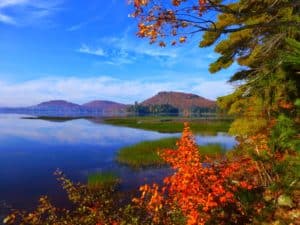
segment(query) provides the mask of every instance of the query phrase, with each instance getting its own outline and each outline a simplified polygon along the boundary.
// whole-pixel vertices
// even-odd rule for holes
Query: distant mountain
[[[137,112],[142,114],[149,113],[171,113],[172,115],[177,113],[196,113],[211,112],[215,110],[216,102],[194,94],[178,92],[159,92],[158,94],[144,101],[136,107],[136,105],[130,105],[104,100],[97,100],[86,103],[82,105],[77,104],[63,100],[54,100],[40,103],[34,106],[13,108],[7,107],[0,107],[0,113],[16,113],[32,115],[45,116],[93,116],[116,115],[124,115],[127,113]]]
[[[141,105],[147,106],[154,105],[163,105],[167,104],[177,108],[181,110],[187,110],[192,108],[193,107],[200,107],[211,108],[216,107],[216,102],[202,97],[194,94],[179,92],[159,92],[159,93],[152,97],[142,102]]]
[[[53,100],[51,101],[43,102],[37,105],[26,107],[10,107],[0,108],[0,112],[3,113],[13,113],[30,115],[45,116],[61,116],[68,115],[72,116],[81,115],[83,109],[80,105],[62,100]]]
[[[66,101],[62,100],[53,100],[51,101],[43,102],[35,106],[30,107],[32,108],[49,109],[80,109],[81,107],[80,105]]]
[[[67,116],[94,116],[113,115],[117,115],[122,114],[126,111],[127,105],[119,103],[108,101],[102,101],[98,100],[96,101],[92,101],[82,105],[77,104],[63,100],[53,100],[51,101],[43,102],[37,105],[29,107],[25,107],[20,111],[26,114],[32,114],[42,116],[62,116],[60,115]],[[15,111],[13,109],[9,111]]]
[[[126,109],[128,106],[124,104],[110,101],[102,100],[95,100],[82,105],[83,108],[91,110],[95,110],[109,112],[113,112],[120,111],[118,112],[126,111]]]

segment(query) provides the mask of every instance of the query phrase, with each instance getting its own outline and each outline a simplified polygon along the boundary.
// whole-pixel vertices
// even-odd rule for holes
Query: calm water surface
[[[119,149],[145,140],[152,140],[165,137],[178,136],[181,134],[163,134],[156,132],[142,130],[108,125],[91,120],[83,119],[72,120],[63,122],[56,122],[43,120],[23,119],[21,115],[14,115],[0,114],[0,219],[7,212],[7,208],[30,209],[34,207],[40,195],[47,195],[58,204],[63,206],[66,200],[65,195],[57,183],[52,173],[58,168],[66,173],[68,177],[75,181],[85,182],[89,173],[104,171],[114,171],[119,175],[122,181],[121,188],[128,189],[135,187],[143,183],[160,179],[164,174],[164,169],[150,169],[142,171],[134,171],[127,167],[119,164],[115,161],[116,154]],[[200,144],[219,143],[227,149],[231,149],[235,144],[235,140],[233,137],[220,133],[215,136],[197,136],[197,142]]]

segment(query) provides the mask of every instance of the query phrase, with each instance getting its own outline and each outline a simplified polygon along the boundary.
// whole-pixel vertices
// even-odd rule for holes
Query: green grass
[[[161,139],[153,141],[144,141],[132,146],[122,148],[118,153],[117,156],[117,161],[120,163],[128,165],[134,168],[139,168],[153,166],[159,166],[164,165],[164,161],[161,159],[157,153],[160,149],[171,148],[175,148],[177,139],[179,138],[163,138],[165,139]]]
[[[157,167],[165,165],[165,162],[161,159],[157,153],[160,150],[168,148],[169,149],[175,149],[178,138],[164,138],[159,140],[151,141],[146,141],[138,143],[138,144],[123,148],[118,152],[117,159],[119,163],[125,164],[133,168],[142,168],[152,166]],[[224,148],[218,144],[210,144],[203,146],[199,146],[199,153],[202,155],[206,155],[210,156],[222,154],[225,152]]]
[[[225,150],[226,151],[220,144],[206,144],[208,145],[199,146],[199,153],[202,155],[212,156],[215,155],[225,154]]]
[[[183,122],[189,122],[191,129],[194,133],[209,134],[215,134],[218,132],[227,132],[232,121],[218,120],[205,120],[201,119],[181,118],[177,117],[177,118],[172,117],[168,118],[158,117],[126,117],[122,118],[108,118],[104,119],[105,123],[113,125],[130,127],[135,128],[147,130],[155,131],[163,133],[175,133],[183,131]]]
[[[88,177],[88,182],[87,180],[88,187],[92,188],[96,188],[109,187],[117,185],[119,183],[119,179],[117,175],[115,173],[111,172],[101,172],[103,173],[98,173],[90,174]]]

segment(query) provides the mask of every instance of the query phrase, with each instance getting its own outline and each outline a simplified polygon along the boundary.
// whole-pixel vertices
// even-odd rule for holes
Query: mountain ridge
[[[155,95],[145,100],[140,104],[145,106],[158,105],[162,105],[166,104],[171,105],[181,110],[193,108],[191,107],[203,107],[212,108],[216,107],[216,102],[205,98],[195,94],[189,93],[171,91],[167,92],[168,91],[161,91],[163,92],[159,92]]]
[[[115,111],[119,110],[120,111],[126,111],[126,108],[129,106],[125,104],[112,101],[104,100],[94,100],[87,103],[81,105],[81,107],[83,107],[89,109],[106,110],[110,110]]]
[[[95,100],[82,104],[77,104],[69,101],[63,100],[55,100],[45,101],[33,106],[25,107],[2,107],[0,108],[3,113],[3,111],[13,112],[18,110],[23,111],[29,110],[45,112],[48,111],[56,112],[55,111],[63,112],[82,113],[125,113],[132,105],[106,100]],[[162,91],[149,98],[144,100],[140,105],[144,106],[163,105],[170,105],[173,107],[177,108],[181,111],[191,110],[193,108],[216,108],[216,102],[205,98],[195,94],[182,92],[170,91]]]
[[[42,102],[36,105],[30,107],[37,108],[42,107],[40,108],[47,107],[62,107],[66,108],[71,107],[71,108],[75,107],[73,108],[81,107],[81,105],[71,102],[63,100],[52,100],[48,101]]]

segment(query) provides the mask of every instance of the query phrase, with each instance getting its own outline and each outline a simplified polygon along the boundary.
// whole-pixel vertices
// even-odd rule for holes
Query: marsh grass
[[[176,118],[172,117],[168,118],[158,117],[125,117],[121,118],[108,118],[104,119],[105,123],[113,125],[130,127],[135,128],[147,130],[155,131],[163,133],[177,133],[182,132],[184,126],[184,122],[189,122],[191,129],[194,133],[209,134],[215,134],[218,132],[227,132],[230,126],[231,122],[230,120],[208,120],[193,118],[179,118],[181,117]]]
[[[153,166],[161,166],[165,164],[158,154],[158,150],[168,148],[170,149],[175,148],[176,144],[177,138],[164,138],[159,140],[151,141],[144,141],[132,146],[122,148],[118,153],[117,157],[117,161],[120,163],[128,165],[134,168],[139,168]]]
[[[210,156],[215,156],[225,154],[226,152],[225,148],[222,145],[218,144],[206,144],[208,145],[203,145],[199,146],[199,154],[205,156],[205,155]]]
[[[133,168],[158,167],[166,165],[159,155],[158,152],[164,149],[175,149],[178,138],[165,138],[157,140],[151,141],[146,141],[138,143],[138,144],[123,148],[118,152],[117,157],[118,162],[129,166]],[[203,155],[212,156],[216,156],[225,153],[225,150],[221,145],[217,144],[207,144],[209,145],[199,146],[199,154]]]
[[[112,172],[101,172],[97,173],[94,173],[89,175],[88,177],[87,184],[89,188],[97,189],[98,188],[109,187],[116,186],[120,181],[120,180],[116,174]]]

